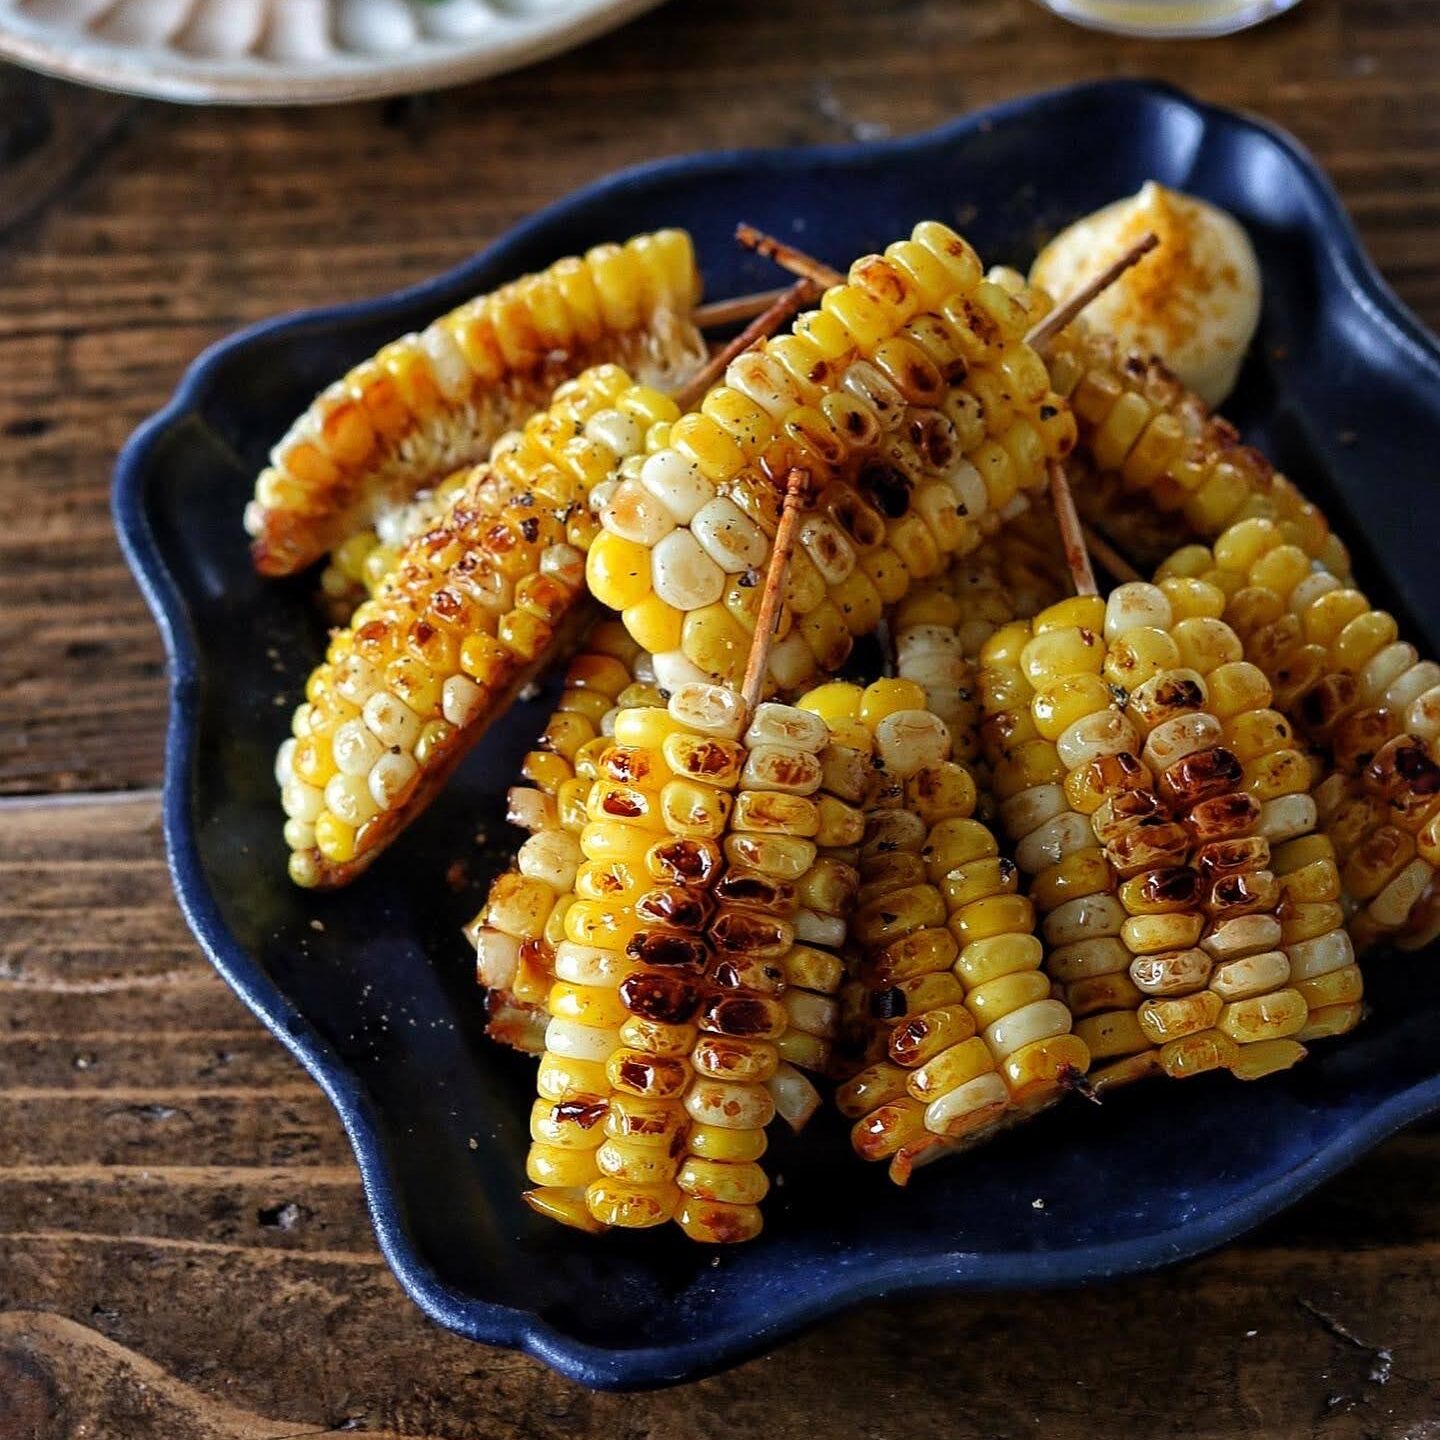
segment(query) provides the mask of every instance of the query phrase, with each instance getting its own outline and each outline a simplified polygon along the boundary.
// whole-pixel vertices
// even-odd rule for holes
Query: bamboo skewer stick
[[[1117,549],[1099,532],[1089,525],[1082,525],[1083,540],[1090,553],[1116,580],[1124,582],[1143,582],[1146,577]]]
[[[770,652],[775,641],[780,607],[787,580],[801,514],[809,498],[810,477],[807,471],[797,467],[789,470],[783,508],[759,605],[753,643],[748,658],[741,689],[742,712],[746,726],[760,700],[769,666]]]
[[[1053,460],[1048,466],[1050,502],[1058,525],[1067,565],[1078,596],[1097,596],[1099,592],[1086,543],[1086,537],[1081,525],[1063,465]]]
[[[767,309],[787,292],[785,286],[769,290],[737,296],[726,300],[713,301],[696,308],[690,317],[698,329],[712,328],[749,320]]]
[[[746,223],[739,223],[734,236],[740,245],[770,259],[783,269],[804,277],[823,287],[843,282],[843,275],[800,250]]]
[[[749,325],[718,351],[671,396],[682,410],[692,408],[720,378],[731,361],[762,339],[771,335],[816,296],[815,286],[810,280],[802,278],[780,293],[763,312],[755,317]]]
[[[1030,330],[1024,338],[1031,347],[1040,351],[1087,306],[1160,243],[1157,234],[1149,231],[1109,266],[1061,303]]]

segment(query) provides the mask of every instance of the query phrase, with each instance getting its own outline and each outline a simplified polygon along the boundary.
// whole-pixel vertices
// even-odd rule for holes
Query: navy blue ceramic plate
[[[1400,1125],[1440,1106],[1440,976],[1423,958],[1372,965],[1373,1016],[1358,1034],[1285,1077],[1250,1089],[1222,1080],[1137,1088],[1097,1109],[1071,1104],[969,1158],[921,1172],[907,1194],[851,1160],[839,1124],[821,1120],[801,1145],[776,1143],[779,1177],[760,1242],[716,1256],[666,1232],[592,1240],[534,1218],[520,1201],[532,1065],[487,1043],[460,925],[476,908],[506,840],[499,797],[544,714],[544,700],[521,706],[487,740],[432,811],[351,891],[317,897],[288,884],[270,763],[307,668],[323,647],[307,577],[279,584],[252,575],[239,517],[264,452],[319,387],[380,344],[495,283],[597,242],[667,224],[695,235],[711,297],[771,286],[776,273],[730,242],[743,217],[841,264],[933,215],[958,221],[990,260],[1027,264],[1040,237],[1152,177],[1210,198],[1239,215],[1256,241],[1267,281],[1263,327],[1232,409],[1237,420],[1325,506],[1356,551],[1362,578],[1438,648],[1440,593],[1427,517],[1440,438],[1440,351],[1373,273],[1325,180],[1294,143],[1264,126],[1151,85],[1111,82],[1020,101],[916,139],[853,147],[703,156],[666,162],[611,178],[545,211],[454,272],[403,294],[260,325],[223,342],[195,363],[172,402],[134,436],[119,463],[113,502],[120,536],[169,644],[172,679],[164,816],[176,891],[199,941],[226,979],[327,1090],[352,1138],[381,1245],[404,1286],[429,1316],[469,1338],[521,1348],[590,1386],[628,1387],[680,1381],[731,1363],[861,1299],[911,1290],[1063,1284],[1144,1270],[1220,1244],[1295,1200]]]

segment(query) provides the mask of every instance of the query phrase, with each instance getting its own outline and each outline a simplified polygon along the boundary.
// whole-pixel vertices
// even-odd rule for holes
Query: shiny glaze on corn
[[[982,275],[979,259],[962,239],[941,225],[926,221],[907,239],[852,265],[848,282],[827,291],[819,310],[799,316],[790,335],[764,342],[734,361],[700,407],[657,438],[653,452],[597,497],[602,531],[590,549],[586,569],[594,598],[620,612],[638,643],[655,654],[658,680],[667,687],[707,677],[737,684],[749,647],[787,473],[797,465],[810,475],[813,510],[803,522],[769,667],[775,688],[790,693],[843,665],[855,637],[867,633],[917,579],[936,573],[947,556],[972,550],[1044,482],[1044,464],[1072,447],[1075,429],[1066,408],[1050,391],[1044,365],[1022,340],[1030,318],[1023,302]]]
[[[591,250],[468,302],[417,333],[393,342],[320,394],[274,449],[244,516],[258,570],[269,575],[291,574],[378,523],[388,532],[388,513],[457,468],[481,459],[497,439],[545,406],[558,383],[597,363],[618,363],[648,382],[667,389],[704,360],[705,347],[689,319],[701,289],[689,237],[683,231],[667,230]],[[342,570],[362,561],[354,551],[342,558]]]

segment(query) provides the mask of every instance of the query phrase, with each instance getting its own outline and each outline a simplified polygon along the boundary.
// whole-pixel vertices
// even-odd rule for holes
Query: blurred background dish
[[[320,104],[432,89],[493,75],[569,49],[653,7],[658,0],[361,0],[0,0],[0,56],[64,78],[129,93],[187,102]]]
[[[1251,27],[1293,8],[1300,0],[1038,0],[1045,8],[1086,27],[1127,35],[1155,38],[1199,38],[1229,34]]]

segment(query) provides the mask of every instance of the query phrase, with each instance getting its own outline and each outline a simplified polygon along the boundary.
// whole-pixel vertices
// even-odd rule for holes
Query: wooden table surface
[[[199,111],[105,97],[0,70],[0,1440],[24,1437],[528,1436],[927,1437],[1440,1437],[1440,1127],[1403,1134],[1245,1243],[1155,1277],[1075,1294],[942,1299],[874,1305],[703,1384],[639,1397],[593,1396],[526,1359],[461,1342],[423,1319],[378,1256],[350,1153],[329,1104],[202,961],[171,900],[157,819],[165,684],[160,641],[117,550],[106,505],[111,462],[130,428],[161,404],[196,351],[239,325],[291,308],[368,296],[445,268],[538,206],[619,165],[693,148],[842,139],[919,130],[969,108],[1084,77],[1144,73],[1264,114],[1295,131],[1331,173],[1383,273],[1426,323],[1440,329],[1440,9],[1433,0],[1306,0],[1295,13],[1246,36],[1208,44],[1152,44],[1101,37],[1066,26],[1023,0],[874,0],[863,6],[736,0],[724,5],[675,4],[567,58],[439,97],[312,111]]]

